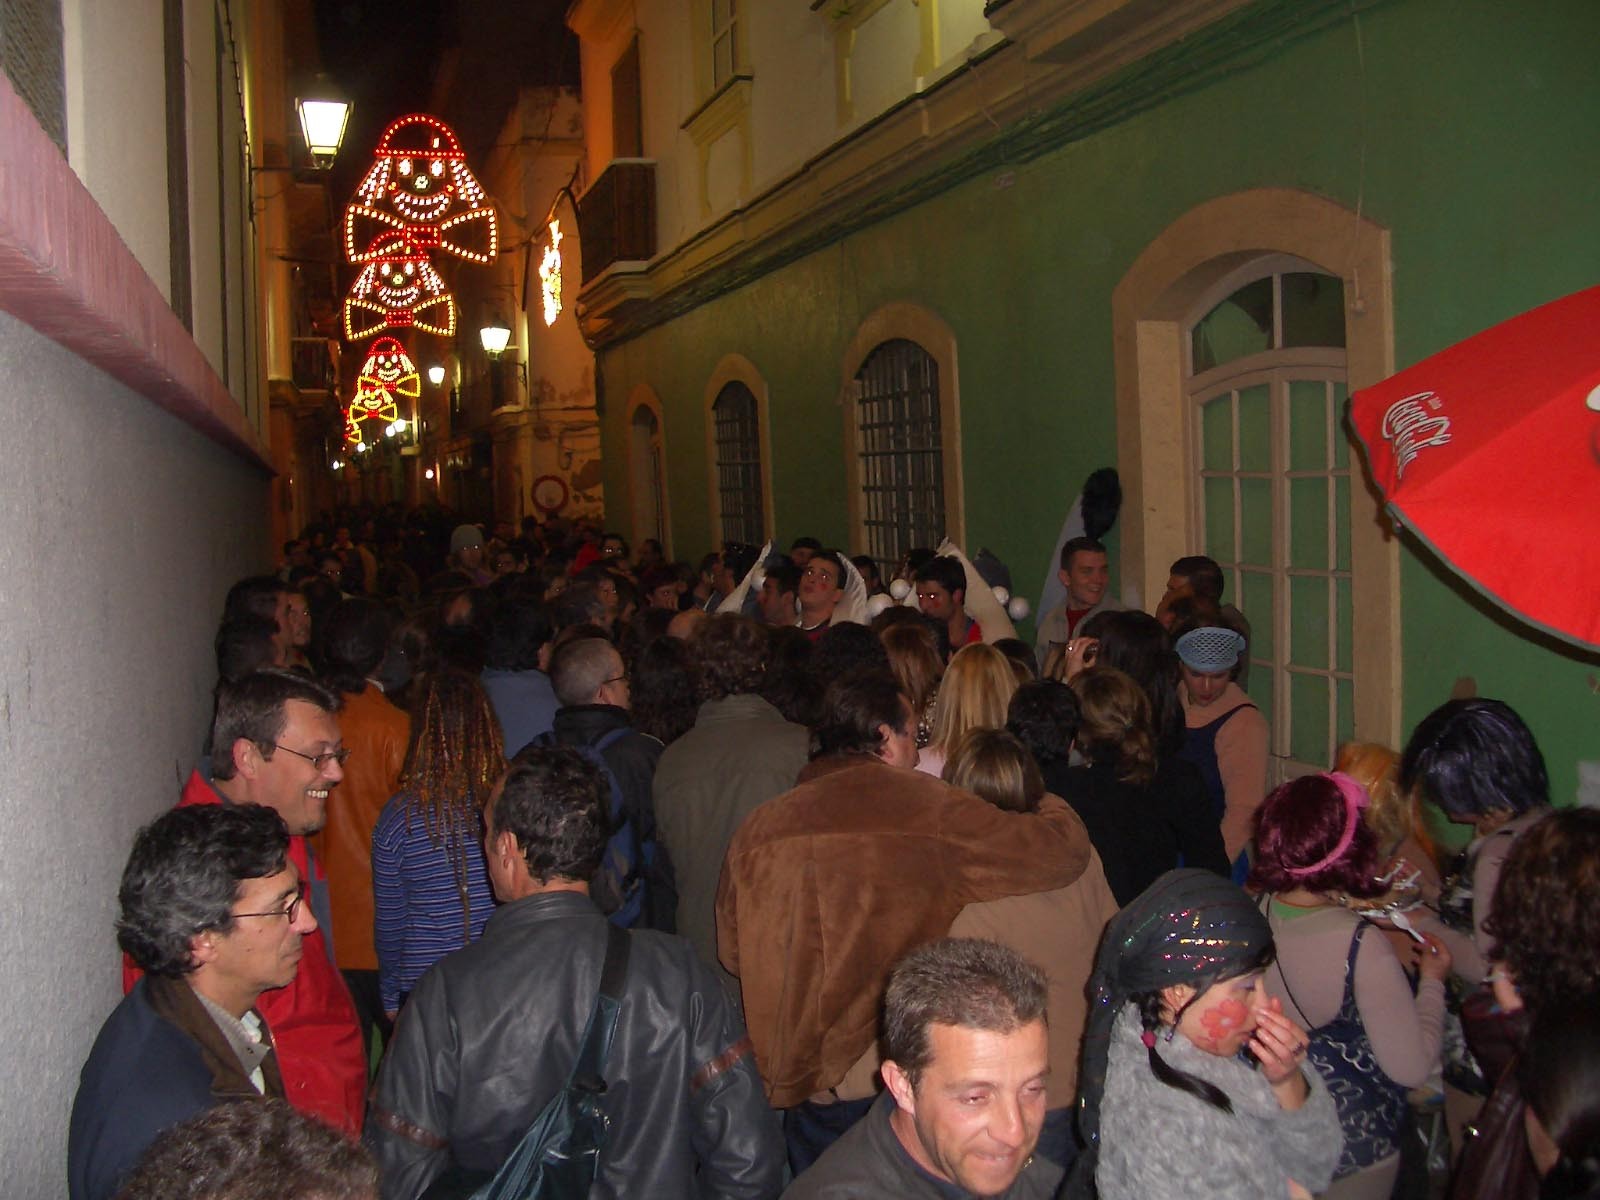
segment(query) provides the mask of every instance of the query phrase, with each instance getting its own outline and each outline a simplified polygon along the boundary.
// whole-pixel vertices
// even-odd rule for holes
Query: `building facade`
[[[1,478],[0,731],[7,769],[0,790],[0,895],[10,914],[0,938],[16,970],[0,1004],[6,1119],[0,1132],[9,1195],[64,1195],[65,1135],[79,1070],[100,1024],[119,999],[119,956],[113,934],[116,886],[136,828],[175,802],[183,777],[198,758],[211,711],[212,637],[228,584],[267,565],[271,469],[260,219],[249,90],[253,81],[279,71],[277,36],[264,38],[242,0],[63,0],[57,3],[0,3],[0,437],[6,468]]]
[[[1278,0],[1063,5],[1045,0],[826,0],[807,6],[704,0],[674,6],[579,0],[568,20],[581,39],[590,188],[582,197],[586,270],[578,309],[597,352],[610,520],[691,557],[726,537],[811,535],[887,560],[947,533],[971,552],[987,546],[1011,565],[1019,592],[1036,597],[1066,512],[1091,470],[1116,466],[1126,495],[1111,547],[1123,599],[1151,607],[1176,556],[1211,553],[1256,631],[1250,692],[1270,718],[1278,772],[1325,766],[1350,737],[1396,744],[1426,711],[1463,689],[1503,698],[1525,714],[1547,752],[1558,803],[1571,799],[1599,711],[1591,659],[1514,624],[1385,523],[1342,422],[1347,394],[1501,319],[1594,282],[1598,257],[1587,134],[1600,110],[1580,49],[1600,33],[1600,10],[1571,1],[1510,15],[1501,4],[1390,0],[1358,5]],[[637,173],[647,175],[652,237],[625,253],[628,218],[612,197]]]

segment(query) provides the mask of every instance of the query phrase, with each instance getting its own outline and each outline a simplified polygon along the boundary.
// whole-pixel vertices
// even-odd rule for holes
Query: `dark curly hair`
[[[1057,763],[1066,764],[1081,722],[1081,710],[1076,694],[1066,685],[1058,681],[1041,679],[1020,684],[1008,707],[1006,729],[1024,744],[1042,770]]]
[[[1489,958],[1506,963],[1530,1015],[1557,1001],[1600,994],[1600,879],[1600,811],[1583,807],[1553,811],[1516,837],[1500,871],[1485,929],[1493,939]]]
[[[694,668],[696,704],[700,704],[734,695],[758,693],[762,685],[770,657],[770,643],[765,628],[751,619],[732,614],[715,614],[700,622],[687,639],[687,645]]]
[[[1360,811],[1352,814],[1338,785],[1326,774],[1311,774],[1285,782],[1268,795],[1254,815],[1256,856],[1249,880],[1250,888],[1275,893],[1301,888],[1367,899],[1381,894],[1387,889],[1376,881],[1380,864],[1379,841]],[[1311,873],[1294,873],[1293,868],[1313,866],[1333,852],[1353,821],[1354,829],[1346,850],[1330,865]]]
[[[257,805],[196,805],[173,809],[141,829],[136,836],[119,888],[120,913],[116,925],[118,945],[150,976],[181,977],[195,970],[190,941],[198,934],[212,930],[226,933],[233,925],[232,909],[242,881],[273,876],[285,869],[289,839],[287,828],[276,810]]]
[[[492,837],[511,832],[535,881],[544,885],[554,878],[588,881],[599,870],[610,832],[607,813],[609,786],[597,767],[572,748],[531,744],[516,755],[503,781],[489,818]]]
[[[166,1130],[151,1145],[117,1194],[117,1200],[278,1200],[294,1196],[298,1200],[369,1200],[377,1195],[379,1178],[375,1162],[365,1149],[319,1121],[299,1113],[283,1100],[263,1099],[225,1103]]]
[[[1549,784],[1545,761],[1529,728],[1516,712],[1500,700],[1476,698],[1450,701],[1433,710],[1418,724],[1402,755],[1397,782],[1402,792],[1430,800],[1451,817],[1474,819],[1503,808],[1516,816],[1549,802]]]

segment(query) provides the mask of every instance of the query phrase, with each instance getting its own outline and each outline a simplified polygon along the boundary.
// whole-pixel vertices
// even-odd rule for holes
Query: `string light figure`
[[[417,400],[421,393],[420,376],[404,346],[393,337],[381,337],[372,342],[357,378],[355,394],[345,412],[344,436],[346,443],[359,449],[367,442],[367,431],[362,428],[362,422],[375,421],[385,429],[402,420],[399,404],[401,399]]]
[[[439,119],[426,114],[410,114],[392,122],[379,140],[374,164],[357,188],[356,199],[346,209],[342,228],[347,261],[361,263],[360,249],[386,230],[400,229],[420,249],[437,249],[475,263],[492,263],[498,252],[498,221],[490,199],[465,162],[465,155],[454,132]]]
[[[390,328],[412,328],[445,337],[454,336],[457,319],[455,301],[426,253],[415,247],[403,233],[391,232],[379,235],[364,256],[364,266],[343,305],[344,334],[347,340],[360,340]]]
[[[559,228],[559,220],[552,219],[549,225],[550,241],[543,254],[539,270],[543,304],[543,316],[546,326],[552,325],[562,310],[562,258],[559,246],[564,237]]]

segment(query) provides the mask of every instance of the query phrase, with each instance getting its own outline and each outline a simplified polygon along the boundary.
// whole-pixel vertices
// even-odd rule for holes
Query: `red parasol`
[[[1465,340],[1351,397],[1349,417],[1392,515],[1467,581],[1520,618],[1563,639],[1600,649],[1600,286],[1541,306]]]

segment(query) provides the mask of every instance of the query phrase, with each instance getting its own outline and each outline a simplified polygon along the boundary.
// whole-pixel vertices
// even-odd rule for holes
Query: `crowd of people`
[[[566,1095],[604,1114],[597,1152],[558,1156],[604,1197],[1250,1198],[1426,1196],[1442,1128],[1454,1200],[1600,1197],[1600,811],[1555,807],[1533,732],[1495,699],[1453,699],[1423,718],[1402,748],[1349,744],[1326,770],[1270,786],[1269,723],[1247,692],[1251,631],[1210,558],[1178,559],[1153,614],[1125,609],[1111,593],[1107,547],[1081,536],[1060,551],[1062,599],[1024,643],[1007,613],[1005,568],[946,544],[881,564],[799,537],[786,552],[731,543],[690,565],[581,521],[455,526],[393,512],[345,514],[286,544],[281,569],[230,589],[216,638],[216,708],[177,806],[138,833],[117,895],[125,995],[84,1065],[68,1138],[72,1200],[157,1196],[468,1197],[552,1127],[541,1115]],[[1423,819],[1427,805],[1473,831],[1460,857],[1438,851]]]

